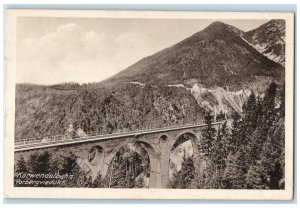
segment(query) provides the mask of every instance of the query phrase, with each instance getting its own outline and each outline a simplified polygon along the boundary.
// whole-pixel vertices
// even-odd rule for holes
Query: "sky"
[[[115,19],[93,18],[46,18],[20,17],[17,22],[17,73],[16,78],[18,83],[25,83],[44,84],[48,85],[66,82],[88,83],[101,81],[117,73],[145,57],[153,54],[167,47],[169,47],[200,31],[213,22],[218,20],[157,19]],[[234,26],[244,31],[252,30],[269,21],[265,19],[263,20],[219,20],[223,22]]]

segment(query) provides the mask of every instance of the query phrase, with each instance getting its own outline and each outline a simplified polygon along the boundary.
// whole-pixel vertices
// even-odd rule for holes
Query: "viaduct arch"
[[[95,179],[99,172],[104,177],[107,173],[109,165],[118,151],[123,147],[130,143],[137,143],[143,144],[148,154],[150,162],[150,171],[149,188],[167,188],[169,180],[169,167],[170,155],[173,147],[180,138],[185,135],[188,135],[193,147],[193,156],[194,160],[198,160],[200,153],[198,149],[198,144],[201,139],[201,134],[202,130],[205,125],[193,125],[195,126],[182,127],[178,127],[171,129],[155,130],[151,130],[148,132],[138,132],[128,133],[118,136],[113,135],[106,138],[96,136],[91,138],[86,138],[83,140],[64,142],[57,144],[52,143],[48,144],[43,144],[36,147],[33,145],[15,148],[15,155],[17,159],[21,155],[28,157],[32,151],[44,151],[47,149],[51,149],[56,152],[57,155],[65,155],[70,152],[73,152],[78,158],[77,162],[81,168],[85,171],[87,175],[91,176]],[[224,122],[219,122],[212,125],[217,129]],[[202,167],[196,167],[196,172]]]
[[[112,150],[110,154],[105,155],[104,151],[104,147],[97,144],[89,150],[88,163],[89,168],[90,166],[91,172],[90,174],[94,179],[100,171],[102,177],[105,177],[108,171],[109,166],[117,153],[123,147],[130,143],[134,142],[138,144],[142,144],[147,152],[150,162],[150,171],[149,188],[165,188],[168,186],[169,178],[169,168],[170,157],[172,149],[176,143],[181,138],[186,135],[188,135],[193,147],[193,157],[195,161],[199,153],[198,146],[199,136],[193,131],[189,130],[185,130],[185,131],[174,134],[173,135],[169,133],[165,134],[161,134],[155,139],[150,140],[146,138],[128,139],[120,143]]]

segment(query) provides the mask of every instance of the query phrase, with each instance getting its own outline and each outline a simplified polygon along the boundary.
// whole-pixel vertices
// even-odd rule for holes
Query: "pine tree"
[[[51,166],[50,162],[51,156],[48,151],[46,151],[40,154],[37,152],[33,153],[35,154],[30,155],[30,159],[29,160],[28,165],[30,172],[36,174],[47,173],[51,170]],[[47,180],[46,178],[42,178],[38,180],[44,181],[42,180]],[[42,184],[41,184],[37,186],[46,186]]]
[[[250,167],[246,177],[246,185],[248,189],[266,189],[264,175],[263,171],[261,167],[262,167],[261,160],[257,161],[254,161],[256,162],[252,165]]]
[[[29,186],[27,185],[20,184],[16,181],[20,180],[20,178],[18,178],[17,174],[20,173],[27,173],[28,171],[25,159],[24,159],[23,155],[21,155],[17,162],[16,167],[13,169],[15,170],[14,173],[15,174],[14,177],[14,186],[16,187],[20,187],[20,186],[24,187],[25,186]]]
[[[250,160],[251,161],[253,162],[257,160],[259,156],[262,149],[264,143],[267,139],[269,134],[271,134],[270,130],[272,126],[276,120],[275,104],[275,100],[277,88],[277,85],[273,82],[272,82],[266,91],[263,99],[261,105],[259,104],[257,108],[258,114],[259,115],[258,120],[258,124],[256,129],[253,133],[251,141]]]
[[[235,112],[232,117],[233,118],[231,132],[230,136],[228,138],[227,142],[227,146],[228,154],[230,153],[234,155],[237,151],[241,144],[241,140],[242,140],[240,133],[241,133],[241,128],[242,124],[240,115],[239,114]]]
[[[249,166],[254,162],[253,158],[252,150],[257,147],[256,146],[256,142],[253,138],[253,134],[257,128],[257,124],[259,116],[260,108],[261,108],[260,103],[256,101],[256,97],[253,91],[251,91],[251,93],[243,109],[243,114],[244,114],[243,118],[241,122],[240,131],[240,137],[241,139],[240,148],[243,148],[245,153],[246,153],[246,159]]]
[[[256,128],[257,126],[257,121],[258,117],[257,112],[257,108],[256,97],[253,91],[251,91],[251,93],[244,108],[244,115],[245,115],[243,120],[244,120],[245,125],[246,129],[244,129],[247,134],[250,135],[251,135]]]
[[[49,152],[47,151],[46,151],[41,154],[40,154],[37,152],[31,155],[30,156],[29,163],[28,163],[30,171],[33,173],[46,173],[50,171],[51,166],[50,162],[51,156]]]
[[[255,130],[257,123],[257,117],[256,110],[257,108],[255,95],[253,91],[252,91],[246,103],[243,107],[244,115],[242,119],[238,113],[233,113],[233,121],[232,125],[231,134],[228,140],[228,148],[231,155],[228,159],[230,159],[229,164],[233,166],[231,168],[235,169],[239,175],[235,176],[235,180],[233,182],[232,186],[240,187],[240,185],[236,185],[241,182],[245,182],[245,177],[242,176],[247,172],[247,163],[249,159],[249,143],[251,143],[252,132]]]
[[[24,159],[23,155],[21,155],[17,162],[16,168],[16,172],[19,173],[24,172],[24,173],[28,172],[28,171],[25,159]]]
[[[77,158],[71,151],[68,156],[64,158],[64,161],[62,166],[62,170],[60,172],[63,174],[67,173],[70,174],[72,173],[76,165],[76,162]]]
[[[285,118],[285,84],[284,84],[281,90],[280,95],[280,104],[279,111],[279,115],[281,118]]]
[[[253,164],[254,164],[260,154],[262,143],[259,138],[260,130],[260,125],[262,113],[262,105],[260,97],[257,97],[256,109],[255,113],[257,116],[257,125],[255,130],[250,134],[248,133],[247,135],[249,139],[248,159],[249,167]]]
[[[195,175],[195,168],[193,160],[193,158],[189,156],[187,158],[186,154],[183,158],[182,164],[181,165],[181,169],[173,174],[172,180],[170,180],[169,185],[172,188],[185,189],[189,189],[192,187],[192,183],[194,179]]]
[[[203,154],[207,157],[211,157],[211,154],[213,150],[213,143],[215,138],[216,130],[212,127],[212,123],[213,117],[210,112],[208,112],[205,117],[205,124],[207,125],[202,131],[202,139],[200,145],[200,149]]]
[[[230,153],[226,161],[226,167],[224,171],[224,177],[223,182],[224,188],[233,189],[242,189],[246,188],[246,176],[245,172],[246,170],[245,153],[241,150],[240,150],[235,154]]]
[[[31,173],[37,173],[37,172],[39,169],[38,164],[39,166],[38,162],[38,158],[39,156],[38,152],[34,152],[34,153],[30,155],[28,163],[28,168]]]
[[[227,136],[222,133],[226,134],[226,130],[224,129],[227,127],[222,127],[222,131],[220,128],[218,131],[216,139],[214,143],[214,148],[212,156],[212,163],[211,163],[213,167],[211,167],[211,168],[214,173],[213,183],[213,187],[216,188],[222,188],[223,173],[225,168],[226,156],[226,145],[225,138],[223,137]],[[223,125],[226,126],[226,123]]]
[[[38,158],[38,168],[37,173],[48,173],[50,171],[51,165],[50,163],[51,155],[48,151],[45,151],[45,152],[39,155]]]
[[[228,125],[226,120],[221,126],[220,134],[222,142],[224,147],[223,149],[224,153],[224,156],[226,159],[229,153],[228,146],[228,142],[230,135],[230,134],[229,130]]]
[[[262,112],[266,120],[268,125],[270,126],[272,125],[272,121],[274,121],[275,113],[275,101],[277,89],[277,84],[276,84],[273,82],[272,82],[267,90],[265,94],[265,96],[263,100],[263,112]]]

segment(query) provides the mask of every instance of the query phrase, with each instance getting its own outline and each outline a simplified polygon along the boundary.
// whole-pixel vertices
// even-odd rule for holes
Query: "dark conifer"
[[[271,126],[272,126],[274,121],[275,121],[275,105],[276,107],[275,101],[277,89],[277,84],[276,84],[273,82],[272,82],[267,90],[263,99],[262,108],[262,118],[261,123],[262,121],[264,125],[264,129],[268,131]]]
[[[251,91],[251,93],[246,104],[244,112],[244,121],[246,129],[244,129],[248,135],[251,135],[256,128],[257,124],[257,119],[258,117],[257,112],[257,108],[256,97],[253,91]]]
[[[241,144],[241,139],[242,139],[240,134],[241,132],[241,128],[242,124],[241,122],[241,118],[239,114],[235,112],[234,114],[233,112],[232,120],[233,118],[232,124],[231,133],[229,137],[228,136],[227,144],[228,154],[231,153],[232,153],[233,156],[237,151],[239,147]]]
[[[200,146],[200,149],[202,152],[206,157],[210,157],[213,150],[213,143],[216,135],[216,131],[212,126],[213,117],[210,112],[208,112],[205,117],[205,124],[207,125],[202,131],[202,138]]]
[[[242,189],[246,188],[246,174],[245,174],[247,166],[245,158],[245,153],[242,151],[244,150],[240,150],[234,154],[230,153],[227,159],[226,164],[226,169],[225,167],[224,175],[223,184],[225,188],[234,189]]]
[[[195,175],[195,168],[193,160],[193,158],[185,155],[181,164],[181,169],[177,172],[174,173],[173,176],[172,180],[171,180],[169,185],[171,188],[188,189],[192,187],[192,183],[194,179]]]
[[[279,114],[281,118],[285,118],[285,85],[283,85],[282,89],[281,89],[279,97],[280,101]]]
[[[30,155],[28,163],[28,168],[31,173],[35,173],[38,172],[39,169],[38,164],[39,166],[38,162],[38,158],[39,156],[38,152],[34,152],[34,153]]]
[[[68,156],[64,158],[64,162],[63,163],[61,172],[62,174],[66,174],[66,173],[70,174],[72,173],[74,169],[77,164],[76,163],[77,158],[71,151]]]
[[[227,154],[226,147],[226,139],[227,135],[226,126],[226,121],[222,126],[222,128],[218,130],[217,136],[215,141],[214,144],[214,148],[212,156],[212,163],[213,167],[210,167],[214,170],[212,170],[214,173],[214,188],[222,188],[223,173],[224,173],[225,166]]]
[[[17,162],[16,169],[17,174],[19,171],[19,173],[24,172],[24,173],[28,172],[27,165],[25,160],[23,156],[24,155],[21,155]]]

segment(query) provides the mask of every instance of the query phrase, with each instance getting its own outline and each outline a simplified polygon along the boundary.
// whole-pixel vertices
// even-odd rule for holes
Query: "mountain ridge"
[[[262,76],[271,77],[277,80],[281,79],[284,71],[281,65],[269,59],[261,54],[243,38],[246,33],[234,27],[221,22],[214,22],[199,32],[168,48],[162,50],[150,56],[144,58],[105,81],[107,83],[112,83],[121,81],[126,82],[134,81],[144,83],[173,84],[178,84],[183,81],[186,82],[190,79],[197,79],[198,83],[208,86],[219,86],[224,87],[227,85],[242,85],[242,82],[255,81],[255,76]],[[185,72],[186,80],[181,79]],[[206,80],[208,77],[210,81]]]
[[[281,64],[284,66],[285,64],[285,21],[283,20],[278,19],[274,19],[262,25],[257,28],[247,32],[245,35],[246,39],[261,53],[265,56],[272,60]]]

